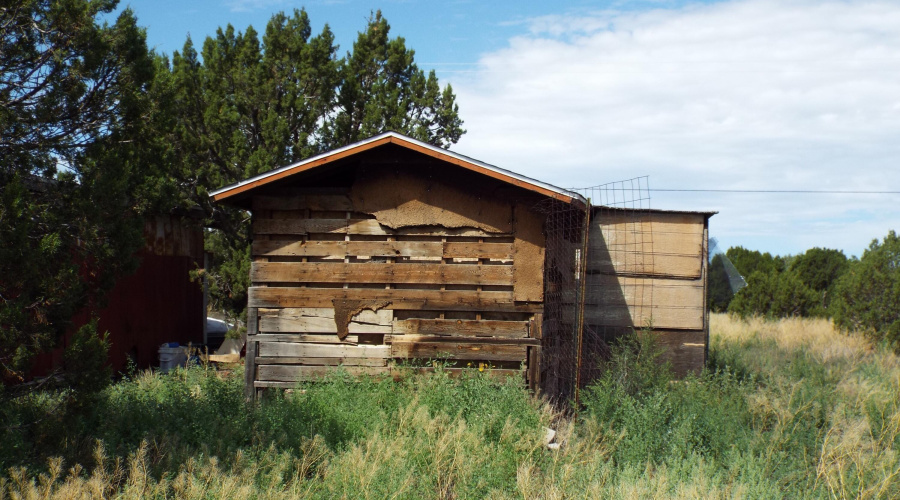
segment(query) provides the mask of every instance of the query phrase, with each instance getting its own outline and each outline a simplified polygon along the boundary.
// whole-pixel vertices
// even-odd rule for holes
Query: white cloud
[[[231,12],[248,12],[263,9],[275,8],[285,4],[286,0],[229,0],[225,2]]]
[[[900,190],[900,28],[900,11],[894,1],[818,1],[750,0],[636,12],[599,12],[586,16],[552,16],[531,20],[528,33],[510,40],[508,48],[482,56],[474,73],[451,76],[468,132],[454,150],[562,186],[587,186],[649,174],[651,188]],[[900,225],[900,195],[795,196],[666,194],[654,193],[653,208],[720,209],[710,224],[724,246],[742,244],[780,253],[801,251],[812,246],[831,246],[859,255],[869,241]]]

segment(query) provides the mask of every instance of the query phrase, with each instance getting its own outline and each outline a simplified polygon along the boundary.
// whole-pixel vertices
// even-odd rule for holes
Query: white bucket
[[[165,344],[159,348],[160,371],[164,373],[178,366],[185,366],[188,358],[184,347],[167,347]]]

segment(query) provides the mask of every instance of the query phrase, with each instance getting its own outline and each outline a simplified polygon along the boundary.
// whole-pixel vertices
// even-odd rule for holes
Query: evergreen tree
[[[199,55],[189,37],[182,51],[174,53],[170,64],[164,60],[154,86],[158,101],[171,103],[165,114],[173,116],[172,126],[159,131],[170,136],[171,162],[175,164],[183,205],[203,207],[212,231],[207,234],[207,249],[213,256],[209,272],[211,297],[215,306],[237,313],[245,308],[249,280],[249,230],[247,213],[209,202],[208,191],[333,148],[343,146],[390,129],[445,148],[457,141],[463,132],[451,87],[441,89],[433,72],[426,76],[414,63],[414,52],[406,47],[403,38],[389,39],[389,25],[379,12],[373,15],[346,58],[339,61],[333,35],[327,25],[320,34],[312,36],[309,18],[304,10],[294,10],[291,16],[280,13],[271,17],[262,40],[251,26],[240,34],[230,25],[205,40]]]
[[[156,171],[141,160],[140,149],[146,146],[146,115],[150,108],[145,91],[155,69],[142,32],[130,10],[124,11],[112,26],[96,22],[99,15],[113,11],[116,0],[25,0],[0,9],[0,242],[0,376],[20,377],[35,354],[54,346],[75,311],[88,304],[100,304],[117,277],[135,268],[134,252],[142,243],[140,212],[146,206],[145,195],[154,190],[143,182]]]
[[[834,319],[836,324],[847,330],[861,330],[878,340],[887,342],[900,352],[900,237],[892,230],[881,241],[873,240],[860,259],[850,262],[847,272],[840,278],[835,288]]]

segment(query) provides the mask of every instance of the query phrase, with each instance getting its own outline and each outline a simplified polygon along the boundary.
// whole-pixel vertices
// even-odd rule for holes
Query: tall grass
[[[578,421],[563,416],[512,381],[501,385],[481,375],[455,380],[442,373],[394,380],[374,378],[352,379],[338,372],[321,383],[303,385],[289,394],[274,394],[252,407],[242,401],[241,376],[226,376],[200,368],[163,375],[146,373],[108,388],[90,411],[55,417],[62,394],[34,394],[0,410],[7,426],[0,437],[0,498],[464,498],[481,497],[504,498],[900,498],[898,450],[900,440],[900,363],[896,356],[861,339],[836,333],[825,320],[741,321],[714,314],[710,367],[702,376],[675,382],[653,360],[653,346],[639,339],[619,347],[603,378],[586,391]],[[543,441],[545,426],[558,430],[559,450],[548,450]]]

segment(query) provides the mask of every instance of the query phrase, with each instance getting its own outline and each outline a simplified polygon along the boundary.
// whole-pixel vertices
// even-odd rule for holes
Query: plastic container
[[[160,371],[164,373],[178,366],[185,366],[187,359],[186,349],[180,346],[176,343],[168,343],[162,345],[159,350]]]

